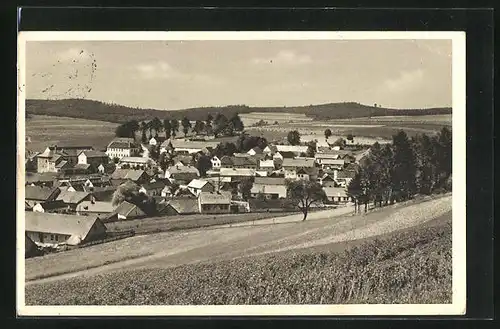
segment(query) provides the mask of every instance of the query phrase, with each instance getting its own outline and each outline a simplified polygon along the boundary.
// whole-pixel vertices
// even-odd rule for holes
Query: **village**
[[[310,182],[321,187],[324,197],[311,204],[311,209],[347,206],[352,201],[346,189],[369,150],[369,145],[359,144],[352,135],[332,141],[327,128],[324,139],[300,143],[300,134],[296,131],[290,132],[287,139],[268,141],[263,138],[249,135],[241,127],[239,131],[230,133],[239,139],[235,143],[218,142],[213,134],[193,130],[189,137],[186,129],[183,137],[176,137],[174,130],[157,129],[147,139],[143,130],[142,141],[135,137],[135,131],[126,134],[134,137],[117,137],[111,140],[105,149],[99,150],[90,145],[48,145],[42,153],[30,153],[26,155],[25,208],[26,251],[28,255],[33,248],[56,251],[115,239],[107,230],[108,223],[131,220],[195,214],[206,215],[239,213],[299,211],[298,206],[290,195],[289,182]]]

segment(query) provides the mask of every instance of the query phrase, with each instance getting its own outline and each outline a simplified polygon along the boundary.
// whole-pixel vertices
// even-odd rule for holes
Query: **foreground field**
[[[49,145],[91,145],[98,149],[105,148],[114,136],[114,131],[117,125],[109,122],[63,117],[58,117],[38,115],[33,115],[32,118],[26,120],[26,149],[29,150],[41,152]]]
[[[167,268],[187,264],[228,260],[249,256],[254,256],[289,250],[307,248],[374,237],[421,224],[432,220],[451,210],[451,196],[447,195],[427,201],[408,205],[401,204],[388,207],[363,215],[354,215],[346,214],[345,209],[319,211],[312,214],[310,220],[303,222],[295,215],[289,216],[289,221],[281,220],[281,224],[251,225],[232,227],[220,226],[202,229],[161,233],[142,236],[137,236],[112,242],[26,260],[25,273],[27,284],[46,283],[81,276],[86,276],[135,268]]]
[[[209,304],[298,304],[397,303],[451,303],[452,285],[451,236],[451,211],[435,220],[439,225],[389,234],[379,239],[371,240],[340,253],[332,247],[323,252],[310,248],[303,251],[290,251],[276,254],[203,264],[186,265],[168,269],[162,268],[148,268],[109,273],[90,277],[80,277],[51,283],[26,286],[26,304],[31,305],[149,305]]]

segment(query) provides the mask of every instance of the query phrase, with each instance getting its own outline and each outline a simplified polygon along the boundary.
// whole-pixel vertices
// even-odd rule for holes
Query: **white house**
[[[221,161],[217,156],[213,156],[211,159],[212,167],[214,169],[219,169],[221,166]]]
[[[187,185],[187,189],[194,195],[198,197],[201,192],[213,192],[215,191],[215,187],[209,182],[205,180],[199,179],[194,179]]]
[[[78,156],[78,164],[86,164],[95,165],[96,167],[102,164],[106,164],[109,162],[109,158],[107,154],[103,152],[94,150],[84,150],[86,151],[81,151]]]
[[[302,153],[306,153],[308,148],[308,146],[306,145],[276,145],[277,152],[292,152],[298,155],[299,155]]]
[[[259,147],[257,146],[253,148],[248,151],[247,154],[253,156],[258,154],[262,154],[263,152],[263,150]]]
[[[131,157],[136,156],[140,153],[140,148],[135,142],[133,138],[114,138],[108,145],[105,153],[108,157],[112,159],[116,157],[116,158],[120,159],[124,157]]]

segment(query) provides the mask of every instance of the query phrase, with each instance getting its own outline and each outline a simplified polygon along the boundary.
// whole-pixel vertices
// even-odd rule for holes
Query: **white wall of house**
[[[44,213],[44,209],[40,203],[37,203],[32,209],[32,211],[37,212]]]

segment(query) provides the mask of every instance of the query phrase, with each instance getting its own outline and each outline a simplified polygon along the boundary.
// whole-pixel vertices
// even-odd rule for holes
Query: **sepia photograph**
[[[456,32],[20,32],[18,39],[17,270],[17,307],[19,315],[454,315],[465,314],[465,33]]]

